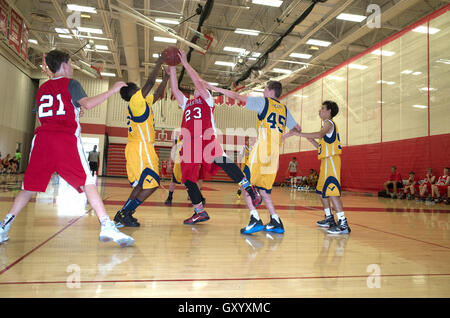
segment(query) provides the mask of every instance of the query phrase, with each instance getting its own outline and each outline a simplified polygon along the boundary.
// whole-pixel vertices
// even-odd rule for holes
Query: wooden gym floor
[[[183,220],[193,214],[185,191],[180,185],[175,192],[173,207],[166,207],[163,203],[167,195],[168,181],[138,209],[135,215],[141,223],[141,228],[126,228],[121,230],[135,238],[134,246],[122,249],[114,243],[102,243],[98,241],[99,225],[95,214],[83,206],[82,197],[76,195],[61,182],[52,181],[45,194],[39,194],[22,212],[12,225],[9,241],[0,245],[0,297],[183,297],[437,297],[450,297],[450,206],[386,199],[344,192],[343,203],[353,233],[337,237],[328,235],[314,224],[324,215],[319,198],[313,193],[294,191],[288,188],[274,188],[273,198],[286,230],[284,235],[257,233],[251,236],[241,235],[239,230],[248,223],[249,215],[244,202],[236,197],[236,186],[229,183],[205,183],[203,191],[211,219],[205,223],[192,226],[182,225]],[[109,214],[112,218],[129,195],[130,189],[125,178],[98,178],[98,186]],[[20,186],[21,176],[0,176],[0,216],[3,220]],[[259,208],[264,223],[268,222],[268,212]]]

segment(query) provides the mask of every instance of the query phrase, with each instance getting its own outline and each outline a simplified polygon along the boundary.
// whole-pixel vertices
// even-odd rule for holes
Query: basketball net
[[[102,63],[97,67],[96,67],[92,65],[91,64],[91,68],[95,70],[97,73],[100,79],[103,79],[101,73],[101,71],[104,65],[104,63]]]

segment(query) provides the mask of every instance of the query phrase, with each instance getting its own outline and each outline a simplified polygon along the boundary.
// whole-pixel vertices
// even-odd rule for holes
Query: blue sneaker
[[[271,216],[271,220],[270,223],[265,225],[264,227],[264,231],[268,232],[272,232],[281,234],[285,232],[284,229],[282,221],[278,222],[273,218]]]
[[[264,229],[264,226],[261,220],[257,220],[252,216],[251,216],[249,224],[244,228],[243,228],[240,230],[241,234],[250,234],[261,231]]]

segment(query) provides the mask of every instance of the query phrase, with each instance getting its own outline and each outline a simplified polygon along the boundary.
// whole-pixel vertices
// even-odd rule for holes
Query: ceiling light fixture
[[[352,14],[346,13],[340,13],[336,18],[336,19],[348,21],[355,22],[361,22],[366,19],[366,16]]]

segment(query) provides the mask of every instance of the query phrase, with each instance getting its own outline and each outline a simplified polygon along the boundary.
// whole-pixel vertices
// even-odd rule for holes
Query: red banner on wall
[[[22,17],[18,14],[12,9],[11,10],[10,20],[9,37],[9,45],[13,47],[17,52],[20,56],[21,52],[21,41],[22,33],[23,21]]]
[[[28,46],[29,32],[28,28],[25,23],[23,25],[21,41],[22,42],[21,49],[21,53],[24,59],[27,60],[28,54]]]
[[[3,35],[5,38],[7,35],[8,20],[9,14],[9,7],[8,2],[7,4],[5,0],[0,0],[0,35]]]

